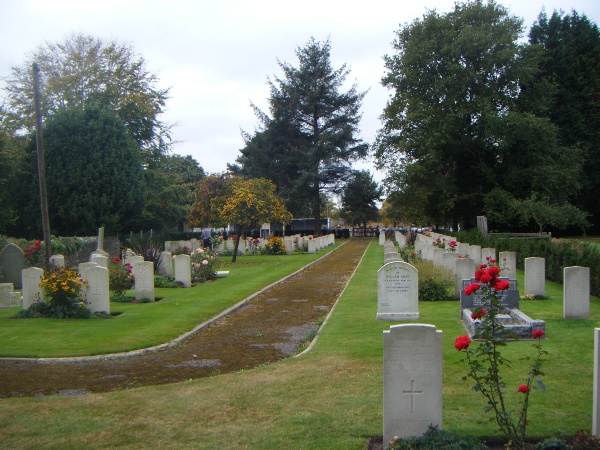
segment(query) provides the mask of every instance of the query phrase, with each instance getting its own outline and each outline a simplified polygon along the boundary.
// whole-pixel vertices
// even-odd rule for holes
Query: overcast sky
[[[88,34],[107,42],[113,40],[129,43],[146,61],[149,70],[158,75],[161,87],[170,87],[170,97],[163,120],[173,124],[174,154],[193,156],[207,172],[223,172],[227,163],[234,162],[244,144],[240,134],[241,129],[252,133],[257,123],[249,102],[267,111],[268,87],[266,78],[281,75],[277,60],[297,66],[294,50],[308,43],[311,36],[320,42],[330,38],[332,63],[336,69],[345,63],[351,68],[349,83],[356,83],[361,91],[369,91],[363,102],[360,138],[371,144],[381,124],[379,120],[389,94],[380,84],[384,71],[382,56],[392,53],[391,43],[401,26],[423,16],[429,8],[442,13],[451,11],[454,0],[306,0],[295,2],[276,0],[116,0],[91,1],[77,0],[0,0],[0,78],[9,76],[11,66],[22,65],[27,55],[46,42],[61,42],[75,33]],[[549,16],[556,9],[569,13],[574,9],[596,23],[600,23],[600,0],[499,0],[512,14],[522,18],[528,30],[544,7]],[[380,180],[370,161],[365,161],[357,168],[367,168]]]

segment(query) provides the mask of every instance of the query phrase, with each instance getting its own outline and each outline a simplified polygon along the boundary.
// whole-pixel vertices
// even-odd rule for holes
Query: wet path
[[[369,239],[353,239],[317,263],[290,279],[262,294],[234,313],[218,320],[209,327],[197,333],[179,346],[158,352],[127,358],[100,360],[83,362],[54,363],[31,361],[0,361],[0,397],[46,395],[59,393],[67,395],[88,392],[102,392],[140,386],[172,383],[250,368],[282,359],[294,354],[312,332],[317,329],[317,322],[326,316],[343,289],[369,243]]]

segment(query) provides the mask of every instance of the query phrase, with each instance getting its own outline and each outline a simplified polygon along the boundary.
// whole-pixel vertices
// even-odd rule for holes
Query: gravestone
[[[64,268],[65,266],[65,259],[63,255],[60,254],[50,255],[50,265],[51,265],[57,268]]]
[[[12,243],[10,243],[5,246],[0,255],[0,264],[3,268],[4,276],[4,281],[7,283],[12,283],[17,289],[22,287],[22,282],[21,273],[25,266],[24,252],[20,247]]]
[[[308,253],[311,254],[315,254],[317,250],[316,241],[314,238],[308,240]]]
[[[454,272],[455,262],[458,258],[458,254],[455,252],[445,252],[442,256],[442,266],[451,271]]]
[[[545,259],[540,257],[529,257],[525,259],[524,267],[525,271],[524,290],[525,295],[544,296],[545,294]]]
[[[481,251],[481,264],[489,264],[491,259],[497,260],[496,259],[496,249],[494,248],[482,248]]]
[[[294,238],[292,237],[285,237],[284,240],[286,252],[287,255],[289,255],[293,254],[294,250]]]
[[[181,254],[182,255],[177,255],[173,258],[174,262],[175,281],[178,281],[182,283],[184,287],[188,288],[191,287],[191,259],[189,255]]]
[[[133,265],[135,276],[135,284],[134,288],[135,292],[135,299],[139,300],[143,298],[148,298],[152,301],[155,301],[154,288],[154,263],[144,261],[142,262],[137,262]]]
[[[563,296],[563,318],[584,318],[589,316],[590,308],[590,271],[589,267],[572,266],[574,267],[564,267]]]
[[[383,265],[378,271],[377,275],[378,281],[378,306],[377,319],[384,320],[415,320],[419,318],[418,303],[418,270],[410,264],[403,261],[394,261]]]
[[[21,297],[20,293],[14,290],[15,289],[13,283],[0,283],[0,307],[11,307],[19,305]]]
[[[470,250],[470,245],[467,243],[457,242],[457,245],[456,252],[460,255],[464,257],[470,257],[469,248]]]
[[[37,302],[44,301],[44,295],[40,287],[44,274],[43,269],[35,267],[22,270],[22,309],[28,309],[33,304]]]
[[[470,245],[469,248],[469,257],[474,260],[475,263],[477,267],[475,268],[478,268],[481,263],[482,257],[482,250],[481,246],[477,245]]]
[[[164,251],[160,253],[158,261],[158,267],[157,269],[159,274],[170,278],[173,277],[173,268],[172,253],[168,251]]]
[[[98,230],[97,244],[97,248],[95,252],[93,253],[99,254],[108,258],[109,254],[104,250],[104,227],[100,227]],[[108,267],[108,265],[107,265],[103,267]]]
[[[386,240],[385,237],[385,233],[382,231],[380,231],[379,234],[379,245],[384,245]]]
[[[463,284],[462,280],[470,280],[475,272],[475,261],[470,258],[459,258],[454,261],[455,266],[454,268],[455,290],[455,298],[460,298],[460,293],[463,288]]]
[[[464,288],[470,284],[476,282],[475,278],[462,280],[463,288],[460,293],[460,310],[462,316],[462,310],[467,308],[472,310],[481,307],[485,307],[486,303],[479,291],[470,295],[465,295]],[[510,284],[509,288],[503,291],[501,296],[499,299],[499,306],[511,309],[519,308],[520,295],[518,289],[517,280],[508,280]],[[504,276],[498,279],[505,280]]]
[[[98,266],[99,265],[93,262],[86,262],[84,263],[79,263],[78,266],[78,272],[80,276],[82,276],[84,271],[89,268]]]
[[[593,380],[593,403],[592,426],[592,435],[596,436],[600,435],[600,328],[594,328],[594,357]]]
[[[128,263],[131,265],[132,269],[132,273],[135,277],[135,272],[134,268],[136,264],[136,263],[143,262],[144,262],[144,260],[143,256],[137,255],[132,255],[134,256],[130,256],[126,261],[126,263]]]
[[[83,271],[82,278],[83,280],[87,281],[88,285],[85,291],[86,295],[87,308],[91,313],[100,312],[104,312],[110,315],[109,280],[108,270],[106,267],[96,266],[91,266]]]
[[[509,251],[499,252],[499,258],[498,262],[499,266],[502,270],[502,276],[511,279],[516,279],[517,263],[517,256],[516,252]]]
[[[403,438],[423,435],[431,425],[442,428],[442,331],[436,330],[435,326],[423,324],[404,324],[391,326],[389,330],[383,331],[384,363],[384,425],[383,436],[384,442],[388,442],[396,436]]]
[[[96,251],[97,252],[92,253],[90,257],[90,262],[92,262],[100,266],[104,267],[108,267],[109,259],[108,261],[108,256],[102,254]]]
[[[443,266],[443,255],[445,254],[445,250],[441,248],[434,246],[433,245],[431,251],[433,264],[436,266],[441,267]]]

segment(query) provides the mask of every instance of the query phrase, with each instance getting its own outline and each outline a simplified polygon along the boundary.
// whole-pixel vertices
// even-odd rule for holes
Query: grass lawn
[[[237,448],[364,449],[369,436],[382,435],[382,332],[394,323],[377,321],[377,291],[376,272],[383,260],[383,248],[372,242],[362,263],[323,329],[311,351],[301,356],[251,370],[176,384],[73,397],[14,398],[0,399],[0,434],[5,448]],[[530,398],[530,435],[554,435],[562,431],[570,435],[578,429],[591,429],[592,403],[593,329],[600,326],[600,300],[592,297],[590,319],[562,320],[562,286],[547,282],[547,300],[523,301],[521,309],[531,317],[546,320],[547,337],[543,346],[550,354],[544,365],[546,392],[533,392]],[[461,381],[467,367],[453,346],[455,337],[466,333],[459,320],[459,302],[423,302],[419,304],[421,323],[433,324],[443,332],[444,350],[444,429],[482,437],[496,434],[496,428],[484,413],[484,399],[471,390],[472,381]],[[514,342],[503,349],[503,355],[512,361],[512,368],[503,374],[511,392],[515,391],[526,371],[519,358],[533,354],[532,342]]]

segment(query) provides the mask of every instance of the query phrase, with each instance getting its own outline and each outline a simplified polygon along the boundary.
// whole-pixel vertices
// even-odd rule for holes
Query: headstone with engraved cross
[[[84,269],[81,278],[87,282],[86,297],[87,307],[91,313],[98,312],[103,312],[110,313],[109,282],[108,270],[106,267],[96,266],[91,266]]]
[[[396,436],[401,438],[423,435],[431,424],[441,429],[442,423],[442,332],[432,325],[420,324],[403,324],[391,326],[389,330],[383,331],[384,361],[384,428],[383,432],[384,442],[388,442]]]
[[[150,301],[155,301],[154,292],[154,263],[143,261],[134,263],[135,283],[135,295],[136,301],[145,298],[152,300]]]

